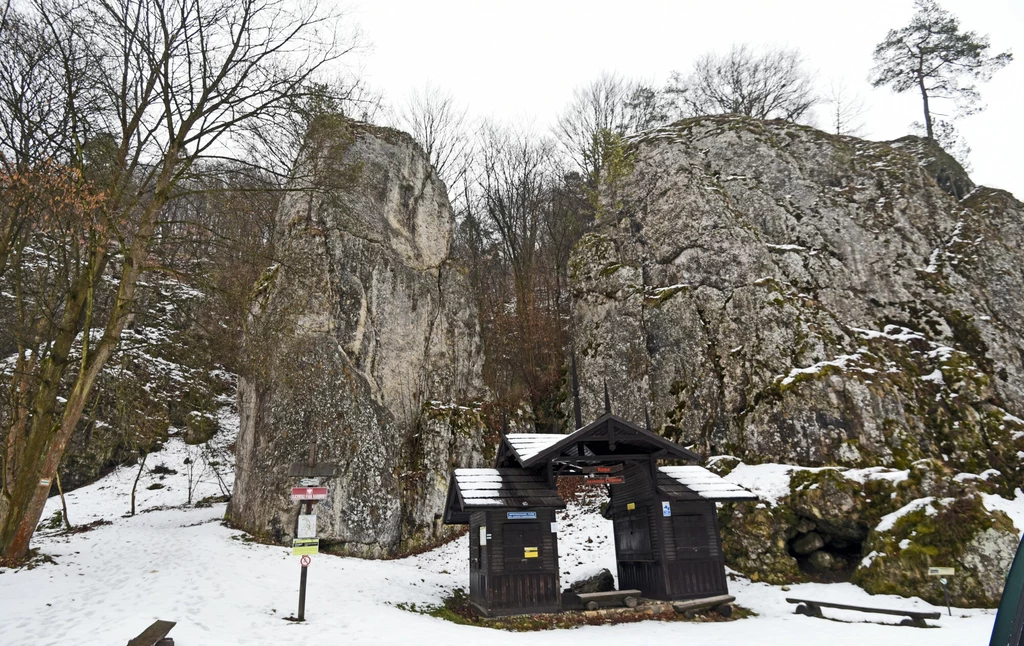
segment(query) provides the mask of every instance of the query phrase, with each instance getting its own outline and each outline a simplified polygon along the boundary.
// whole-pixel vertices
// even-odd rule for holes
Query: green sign
[[[297,556],[316,554],[319,552],[319,538],[293,538],[292,554]]]

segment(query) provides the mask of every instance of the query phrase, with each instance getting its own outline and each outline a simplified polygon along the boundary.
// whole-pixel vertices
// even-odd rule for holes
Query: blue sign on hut
[[[724,560],[715,504],[719,501],[756,500],[755,495],[695,464],[661,467],[658,461],[698,462],[698,454],[612,414],[609,410],[596,421],[569,434],[508,433],[503,436],[493,469],[456,469],[451,477],[444,516],[446,524],[470,524],[470,601],[487,616],[559,611],[561,606],[555,510],[566,506],[555,489],[558,476],[585,476],[610,488],[610,502],[604,515],[613,522],[619,589],[638,589],[646,598],[672,600],[694,599],[728,594]]]

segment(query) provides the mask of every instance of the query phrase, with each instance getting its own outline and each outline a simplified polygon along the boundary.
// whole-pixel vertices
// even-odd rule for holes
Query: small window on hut
[[[504,565],[506,571],[538,570],[542,568],[541,523],[513,523],[504,525],[503,530],[503,545]]]
[[[685,514],[672,517],[674,536],[677,553],[681,556],[695,555],[707,552],[709,545],[709,529],[706,514]]]

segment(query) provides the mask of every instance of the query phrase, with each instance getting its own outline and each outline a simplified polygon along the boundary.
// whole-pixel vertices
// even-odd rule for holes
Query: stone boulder
[[[240,431],[236,448],[237,478],[228,516],[237,526],[273,541],[287,542],[294,533],[298,506],[289,500],[289,488],[298,483],[287,474],[291,463],[306,460],[315,441],[317,461],[337,464],[337,476],[326,481],[331,494],[316,507],[322,544],[335,552],[374,557],[391,556],[432,545],[449,535],[440,520],[451,468],[481,464],[482,354],[475,308],[463,271],[450,257],[454,220],[445,189],[420,148],[406,133],[324,118],[298,164],[292,189],[310,189],[315,178],[320,190],[299,190],[285,198],[277,219],[280,262],[269,269],[256,287],[257,304],[246,332],[251,364],[239,384]]]
[[[957,574],[947,577],[951,604],[964,607],[997,607],[1004,583],[1018,546],[1019,535],[1009,518],[1002,511],[988,511],[979,496],[937,499],[929,497],[912,501],[885,518],[872,533],[866,545],[867,554],[851,580],[874,594],[898,594],[918,596],[934,604],[944,604],[943,591],[936,577],[927,575],[928,567],[955,567]]]
[[[615,591],[615,579],[611,572],[607,569],[602,569],[601,571],[587,578],[575,582],[570,585],[570,590],[576,594],[582,594]]]
[[[603,412],[603,384],[607,382],[614,412],[634,421],[650,416],[656,430],[707,455],[727,453],[746,460],[810,465],[887,466],[906,468],[922,458],[935,458],[974,474],[994,466],[1010,486],[1024,485],[1012,420],[1024,415],[1024,298],[1024,205],[1005,192],[971,185],[963,171],[919,141],[871,142],[836,136],[795,124],[722,116],[691,119],[637,136],[626,148],[622,176],[604,199],[599,225],[576,246],[570,264],[574,342],[585,420]]]

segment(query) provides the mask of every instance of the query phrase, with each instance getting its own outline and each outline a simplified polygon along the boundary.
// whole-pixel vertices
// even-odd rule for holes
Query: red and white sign
[[[590,477],[585,480],[586,484],[594,485],[607,484],[621,484],[625,481],[623,476],[608,476],[606,477]]]
[[[326,499],[328,492],[328,487],[294,487],[291,491],[291,499],[294,501],[319,500]]]

